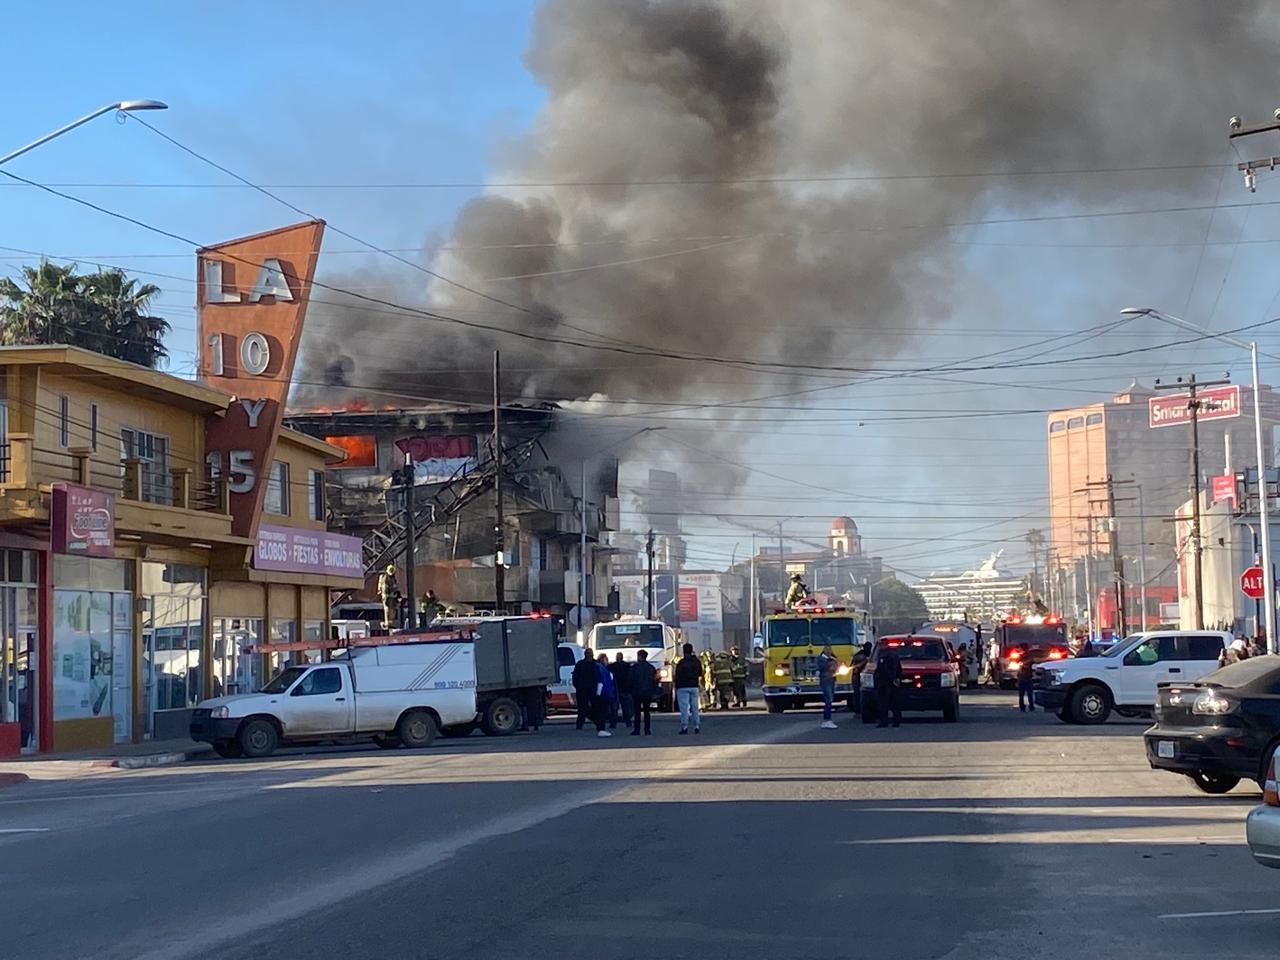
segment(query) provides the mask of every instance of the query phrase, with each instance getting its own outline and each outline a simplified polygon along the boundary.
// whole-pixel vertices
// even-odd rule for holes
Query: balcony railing
[[[224,514],[230,514],[229,489],[224,481],[196,475],[189,467],[172,468],[162,475],[154,470],[154,464],[134,458],[119,460],[119,466],[94,459],[92,449],[85,447],[54,449],[36,447],[30,434],[10,433],[0,447],[0,483],[10,488],[32,488],[43,483],[68,482],[109,492],[125,500]]]

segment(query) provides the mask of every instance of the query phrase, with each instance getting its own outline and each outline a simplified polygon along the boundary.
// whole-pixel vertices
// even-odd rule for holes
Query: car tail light
[[[1272,806],[1280,806],[1280,790],[1277,783],[1277,765],[1275,752],[1273,754],[1267,770],[1264,786],[1264,804]]]
[[[1194,700],[1192,706],[1192,714],[1214,716],[1227,714],[1233,711],[1235,707],[1234,701],[1219,695],[1213,690],[1207,690]]]

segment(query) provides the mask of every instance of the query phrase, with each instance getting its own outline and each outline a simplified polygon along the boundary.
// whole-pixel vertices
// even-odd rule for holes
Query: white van
[[[1168,630],[1130,635],[1099,656],[1047,660],[1037,665],[1033,672],[1036,702],[1047,710],[1056,711],[1064,723],[1101,724],[1114,712],[1127,717],[1150,715],[1154,708],[1158,685],[1165,682],[1192,683],[1216,669],[1223,651],[1232,642],[1232,634],[1220,631]]]
[[[679,641],[675,630],[661,621],[632,616],[624,616],[616,620],[595,624],[592,628],[586,645],[597,657],[603,652],[611,663],[620,652],[626,662],[634,662],[640,649],[645,649],[647,659],[656,669],[660,688],[657,704],[658,709],[665,711],[674,709],[673,685],[675,664],[680,658]]]

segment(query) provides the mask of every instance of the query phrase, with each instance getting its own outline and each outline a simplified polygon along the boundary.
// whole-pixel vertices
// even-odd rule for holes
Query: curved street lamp
[[[0,157],[1,165],[46,143],[108,112],[119,111],[129,112],[167,109],[167,104],[156,100],[140,99],[114,102],[106,105],[12,152]]]

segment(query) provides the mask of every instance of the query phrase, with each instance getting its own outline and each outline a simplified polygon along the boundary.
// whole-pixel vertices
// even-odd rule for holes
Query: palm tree
[[[75,264],[61,265],[43,261],[38,267],[24,266],[20,283],[8,278],[0,278],[0,344],[71,344],[154,369],[168,355],[162,340],[171,329],[167,321],[149,314],[150,301],[161,291],[152,284],[140,284],[117,269],[100,270],[93,274],[77,275]]]
[[[162,340],[171,328],[167,321],[148,313],[150,303],[160,292],[159,287],[149,283],[139,285],[137,279],[129,279],[119,269],[109,269],[83,277],[86,295],[101,310],[105,328],[104,337],[107,341],[99,351],[153,369],[169,356]]]
[[[1028,545],[1033,565],[1033,572],[1032,589],[1043,594],[1043,588],[1040,579],[1038,565],[1040,549],[1045,544],[1045,539],[1041,530],[1032,528],[1024,535],[1024,542]]]

